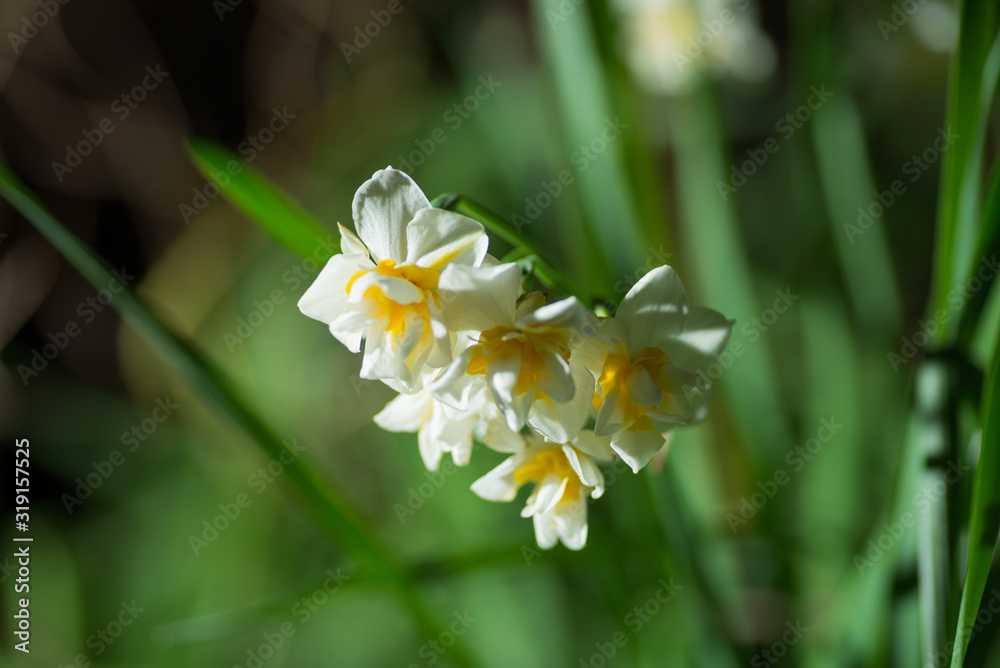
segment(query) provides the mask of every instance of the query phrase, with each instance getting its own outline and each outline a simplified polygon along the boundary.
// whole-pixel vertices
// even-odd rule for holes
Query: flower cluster
[[[552,302],[543,292],[523,293],[520,265],[500,262],[488,254],[488,238],[481,223],[451,211],[435,208],[409,176],[390,167],[378,172],[358,190],[352,206],[357,235],[340,225],[343,253],[332,257],[298,303],[303,314],[327,324],[333,336],[355,353],[364,348],[360,377],[381,380],[400,393],[373,419],[386,431],[417,432],[420,452],[428,469],[436,470],[445,452],[461,467],[470,461],[474,439],[511,457],[473,484],[472,491],[488,501],[512,501],[523,484],[534,485],[521,516],[533,518],[538,545],[547,549],[560,540],[571,549],[583,548],[587,534],[587,498],[598,498],[604,491],[604,476],[594,460],[608,462],[618,456],[637,472],[666,444],[665,434],[675,426],[691,425],[704,418],[712,391],[694,373],[714,361],[727,344],[732,323],[715,311],[690,306],[676,271],[666,266],[650,271],[631,289],[612,318],[599,318],[574,296]]]

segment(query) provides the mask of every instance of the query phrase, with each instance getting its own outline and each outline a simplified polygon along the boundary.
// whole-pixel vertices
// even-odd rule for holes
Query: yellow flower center
[[[581,490],[583,486],[562,448],[552,448],[541,451],[530,461],[516,470],[514,474],[515,483],[519,485],[529,482],[539,483],[552,473],[568,481],[560,501],[575,500],[579,499]]]
[[[547,369],[542,352],[553,350],[564,359],[568,361],[571,353],[569,346],[570,333],[565,330],[552,328],[535,331],[523,331],[505,326],[499,326],[480,334],[478,343],[473,346],[474,352],[465,372],[471,375],[484,375],[489,365],[499,356],[517,355],[521,360],[520,370],[514,389],[516,394],[524,394],[537,388],[539,376]]]
[[[378,305],[375,318],[388,320],[385,330],[399,336],[405,333],[407,315],[414,312],[418,314],[426,326],[430,318],[427,297],[438,287],[439,273],[433,270],[412,265],[404,265],[397,267],[393,259],[381,260],[376,267],[360,271],[351,277],[345,289],[349,294],[355,281],[369,272],[375,272],[379,275],[404,279],[420,289],[424,294],[424,300],[408,304],[399,304],[387,297],[379,287],[373,285],[365,292],[364,297],[375,301]],[[432,294],[433,298],[437,301],[437,294]]]
[[[593,400],[594,407],[599,409],[603,401],[615,387],[619,388],[619,403],[623,408],[625,422],[631,425],[629,429],[633,431],[652,430],[654,426],[647,413],[660,407],[639,406],[632,401],[629,385],[635,374],[640,370],[646,370],[655,385],[665,393],[671,392],[674,388],[661,369],[672,361],[660,348],[646,347],[631,360],[623,345],[618,345],[607,356],[598,381]]]

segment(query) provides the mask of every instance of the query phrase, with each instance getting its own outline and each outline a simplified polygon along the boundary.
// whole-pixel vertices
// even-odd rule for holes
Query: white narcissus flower
[[[438,399],[464,411],[478,379],[484,378],[512,430],[519,431],[526,423],[554,442],[564,443],[579,433],[587,418],[596,377],[603,362],[606,345],[591,334],[597,333],[596,318],[574,296],[548,305],[541,294],[532,294],[518,305],[521,273],[516,263],[476,268],[451,264],[441,275],[440,292],[446,305],[445,320],[450,330],[479,332],[475,342],[454,359],[430,387]]]
[[[358,236],[340,225],[343,253],[332,257],[297,304],[305,315],[328,324],[332,334],[353,352],[360,352],[362,337],[366,342],[360,377],[367,379],[381,379],[398,391],[411,392],[419,389],[424,368],[439,368],[450,362],[453,339],[442,319],[438,287],[441,270],[450,265],[478,267],[487,255],[488,239],[481,224],[460,214],[435,208],[409,176],[390,167],[375,173],[356,193],[352,208]]]
[[[708,367],[726,347],[734,324],[715,310],[689,306],[684,288],[676,272],[670,266],[662,266],[646,274],[628,293],[609,326],[618,340],[609,351],[599,378],[594,403],[598,410],[594,432],[600,436],[612,436],[611,446],[635,472],[644,467],[665,443],[664,432],[678,425],[689,425],[704,419],[711,396],[711,387],[699,382],[695,371]]]
[[[456,466],[464,466],[469,463],[473,447],[473,438],[477,437],[489,447],[500,452],[512,452],[523,446],[523,440],[520,435],[509,430],[502,415],[490,396],[485,382],[480,381],[479,387],[473,392],[467,410],[459,410],[435,399],[427,387],[413,394],[401,394],[387,404],[381,412],[374,417],[375,423],[388,432],[418,432],[418,443],[421,456],[427,468],[432,471],[438,470],[443,453],[451,453]]]
[[[527,445],[473,484],[471,490],[486,500],[505,502],[514,500],[520,487],[529,482],[534,483],[534,488],[522,512],[522,517],[532,517],[538,545],[544,549],[552,548],[559,539],[569,549],[578,550],[584,547],[587,537],[587,498],[598,498],[604,493],[604,476],[592,459],[611,460],[614,455],[607,442],[588,431],[581,431],[571,443],[560,445],[533,435],[524,437]]]

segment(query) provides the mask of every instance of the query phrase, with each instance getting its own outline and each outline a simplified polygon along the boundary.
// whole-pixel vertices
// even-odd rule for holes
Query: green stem
[[[432,201],[433,206],[466,215],[482,223],[486,230],[517,248],[521,248],[535,257],[533,272],[546,288],[557,290],[567,295],[575,296],[588,307],[602,298],[591,296],[587,290],[565,273],[555,268],[544,259],[543,252],[533,241],[521,234],[484,206],[468,197],[453,192],[439,196]]]

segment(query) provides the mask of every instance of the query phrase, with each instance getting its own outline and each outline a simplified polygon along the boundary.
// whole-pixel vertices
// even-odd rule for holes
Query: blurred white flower
[[[588,431],[583,431],[569,444],[557,444],[534,435],[524,437],[527,445],[473,484],[471,490],[486,500],[505,502],[514,500],[520,487],[527,483],[534,483],[534,488],[522,512],[522,517],[532,517],[538,545],[544,549],[550,549],[559,539],[568,549],[578,550],[584,547],[587,537],[587,498],[599,498],[604,492],[603,474],[592,459],[611,460],[614,454],[605,439],[598,438]]]
[[[516,263],[477,268],[450,264],[441,275],[440,290],[446,304],[445,321],[450,330],[479,332],[474,343],[453,360],[431,387],[437,398],[460,410],[467,410],[470,396],[479,381],[484,378],[512,431],[518,431],[527,423],[552,441],[564,444],[579,432],[587,418],[596,375],[603,362],[605,345],[590,334],[596,332],[596,318],[574,296],[548,305],[541,293],[533,293],[517,305],[521,275]]]
[[[411,392],[420,388],[424,367],[439,368],[449,363],[453,339],[442,320],[438,286],[440,272],[448,265],[480,266],[487,254],[488,239],[481,224],[460,214],[435,208],[409,176],[390,167],[375,173],[357,192],[352,206],[358,237],[340,225],[343,253],[332,257],[297,304],[305,315],[328,324],[332,334],[353,352],[359,352],[362,338],[367,340],[360,375],[364,379],[381,379],[398,391]]]
[[[635,472],[644,467],[665,443],[664,432],[677,425],[689,425],[704,419],[711,396],[711,387],[700,386],[695,372],[710,365],[727,346],[733,323],[714,310],[689,306],[685,290],[676,272],[670,266],[662,266],[646,274],[627,294],[609,327],[617,340],[608,354],[598,381],[593,403],[599,409],[594,430],[597,435],[612,437],[611,446]]]
[[[775,65],[775,50],[769,38],[758,28],[750,0],[731,2],[724,0],[615,0],[621,21],[620,44],[623,56],[639,85],[653,94],[677,95],[686,92],[706,73],[721,76],[730,76],[749,82],[763,80],[771,74]]]

